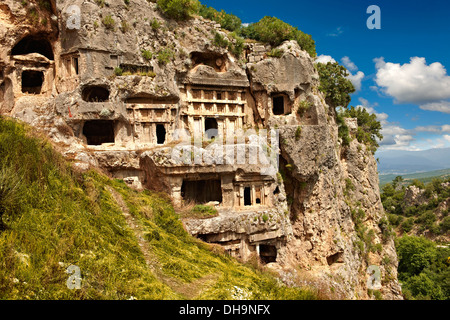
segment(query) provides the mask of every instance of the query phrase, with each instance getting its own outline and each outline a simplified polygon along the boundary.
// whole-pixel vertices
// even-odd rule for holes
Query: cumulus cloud
[[[375,79],[376,84],[381,87],[383,92],[388,95],[393,97],[397,103],[411,103],[420,104],[429,110],[433,109],[438,111],[447,110],[450,114],[450,102],[444,101],[450,98],[450,76],[448,76],[445,68],[441,63],[437,62],[427,65],[425,58],[417,57],[410,58],[410,62],[402,65],[397,63],[385,62],[383,57],[374,59],[377,71]]]
[[[381,134],[383,135],[383,139],[379,141],[380,149],[384,150],[391,149],[405,149],[412,150],[415,148],[411,144],[415,139],[414,134],[411,130],[407,130],[396,124],[388,121],[388,114],[382,113],[377,112],[375,108],[379,105],[375,103],[372,104],[367,100],[361,97],[358,99],[361,104],[357,106],[366,109],[370,113],[376,115],[377,119],[381,123],[382,127]]]
[[[420,105],[420,108],[424,110],[435,111],[437,111],[450,114],[450,101],[437,101],[439,102],[434,102],[423,104]]]
[[[450,142],[450,135],[444,135],[443,137],[446,141]]]
[[[359,71],[355,74],[353,74],[349,72],[349,74],[347,77],[352,83],[357,91],[361,90],[362,83],[361,85],[361,83],[365,76],[365,74],[361,71]]]
[[[358,70],[358,67],[356,66],[354,62],[352,62],[348,56],[344,56],[341,60],[342,64],[350,71],[354,71]]]
[[[315,61],[317,63],[321,63],[325,64],[329,62],[334,63],[336,62],[336,60],[330,56],[329,55],[325,55],[321,54],[323,55],[318,56]]]
[[[352,74],[352,70],[353,72],[359,69],[358,68],[353,62],[352,62],[348,56],[346,56],[341,59],[342,64],[347,68],[349,74],[347,77],[352,83],[354,86],[356,91],[360,91],[361,89],[362,84],[361,83],[365,76],[365,74],[361,71],[359,71],[354,74]],[[325,55],[321,54],[323,55],[318,56],[315,61],[317,63],[321,63],[325,64],[329,62],[333,63],[337,62],[334,58],[329,55]]]

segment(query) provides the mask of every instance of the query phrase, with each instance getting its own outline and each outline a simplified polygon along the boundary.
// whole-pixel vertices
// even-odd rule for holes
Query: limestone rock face
[[[58,149],[82,171],[96,166],[137,189],[144,188],[168,192],[177,208],[201,204],[217,208],[218,216],[207,219],[186,218],[183,222],[187,231],[205,241],[222,245],[230,254],[244,260],[255,256],[278,272],[285,283],[295,285],[292,277],[323,280],[347,299],[369,299],[368,289],[379,290],[385,299],[401,299],[401,293],[397,278],[397,258],[393,241],[389,234],[379,193],[376,161],[370,151],[354,139],[348,147],[341,147],[335,117],[318,89],[319,77],[312,58],[293,41],[287,41],[277,48],[281,53],[279,57],[269,57],[270,45],[248,42],[241,56],[236,56],[226,48],[215,45],[214,34],[219,33],[233,45],[235,41],[215,23],[196,16],[187,22],[178,22],[162,16],[155,3],[144,0],[132,0],[128,6],[122,1],[110,1],[108,6],[102,6],[93,1],[75,0],[51,1],[51,8],[42,8],[33,0],[23,4],[18,1],[4,0],[0,6],[0,113],[26,121],[47,133]],[[380,278],[372,277],[373,269],[379,270]]]

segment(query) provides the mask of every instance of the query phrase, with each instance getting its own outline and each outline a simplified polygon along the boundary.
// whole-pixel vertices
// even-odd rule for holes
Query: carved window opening
[[[250,206],[252,205],[251,194],[251,188],[249,187],[245,187],[244,190],[244,206]]]
[[[278,186],[277,186],[274,191],[273,193],[274,195],[278,195],[280,192],[280,190]]]
[[[193,202],[198,204],[202,204],[207,203],[213,201],[222,202],[222,195],[221,180],[187,180],[183,181],[181,190],[181,194],[184,200],[189,202]]]
[[[79,73],[79,62],[78,57],[73,57],[73,59],[72,60],[75,73],[77,76]]]
[[[261,188],[259,187],[255,187],[255,204],[260,205],[261,203]]]
[[[162,124],[158,124],[157,123],[156,128],[157,144],[161,145],[165,143],[166,137],[166,130],[164,125]]]
[[[266,264],[269,263],[276,262],[277,254],[277,250],[275,246],[273,245],[259,245],[259,249],[260,257],[261,261]]]
[[[89,120],[84,123],[83,130],[83,135],[86,137],[88,145],[100,145],[104,143],[115,143],[114,126],[114,122],[109,120]]]
[[[276,115],[282,115],[285,113],[284,98],[283,96],[277,96],[273,97],[273,114]]]
[[[25,37],[16,44],[11,51],[11,55],[25,55],[31,53],[37,53],[41,54],[46,57],[50,60],[54,60],[54,56],[52,47],[49,41],[44,36],[34,35],[30,35]]]
[[[73,75],[78,75],[79,73],[79,57],[77,56],[75,57],[68,57],[62,58],[62,62],[64,67],[64,74],[69,77]]]
[[[207,139],[212,139],[218,136],[218,124],[216,119],[212,118],[206,118],[205,121],[205,131]]]
[[[40,94],[44,80],[44,73],[41,71],[26,70],[22,72],[22,93],[36,94]]]
[[[91,102],[107,102],[109,99],[109,95],[110,93],[108,89],[104,87],[100,86],[88,86],[83,89],[82,94],[82,98],[84,101]]]

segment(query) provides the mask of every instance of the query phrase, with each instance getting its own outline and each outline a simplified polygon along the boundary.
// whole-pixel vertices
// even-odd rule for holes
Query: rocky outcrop
[[[6,18],[0,25],[1,42],[0,59],[0,109],[2,113],[19,118],[45,131],[66,157],[71,159],[80,170],[98,166],[137,189],[147,188],[167,192],[178,207],[190,202],[209,203],[218,210],[218,216],[210,219],[187,219],[183,222],[189,232],[205,241],[220,244],[233,255],[244,260],[255,255],[286,279],[292,274],[327,281],[347,299],[369,299],[369,290],[379,290],[386,299],[402,298],[396,272],[397,260],[393,241],[386,232],[385,217],[379,194],[376,161],[366,147],[355,140],[347,147],[341,146],[333,113],[318,90],[319,78],[312,58],[294,41],[287,41],[277,48],[280,57],[268,57],[269,45],[249,43],[240,57],[214,43],[214,34],[228,35],[216,23],[197,17],[185,22],[176,22],[161,15],[153,2],[134,0],[128,6],[117,0],[104,7],[93,2],[80,0],[52,2],[52,8],[44,10],[32,0],[23,5],[16,1],[6,0],[0,7],[1,16]],[[381,274],[375,287],[369,281],[374,266]],[[37,13],[41,23],[30,22],[29,13],[34,8]],[[80,28],[71,27],[71,20],[79,11]],[[279,162],[279,172],[271,170]]]

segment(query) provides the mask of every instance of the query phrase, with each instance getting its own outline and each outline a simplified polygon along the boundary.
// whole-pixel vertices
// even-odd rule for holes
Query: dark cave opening
[[[100,145],[104,143],[115,143],[114,128],[114,122],[109,120],[89,120],[84,123],[83,129],[83,133],[87,140],[87,145]]]
[[[261,261],[266,264],[269,263],[276,262],[277,254],[277,250],[275,246],[273,245],[259,245],[259,252]]]
[[[273,114],[276,115],[283,115],[285,112],[284,101],[284,97],[282,96],[276,96],[274,97],[273,98]]]
[[[82,93],[82,99],[87,102],[107,102],[109,99],[109,95],[110,93],[108,89],[104,87],[100,86],[87,86],[83,88]]]
[[[185,180],[182,185],[181,192],[183,199],[187,201],[191,201],[198,204],[201,204],[213,201],[222,202],[222,195],[221,180],[217,179],[218,180]]]
[[[18,42],[13,48],[10,55],[23,55],[31,53],[37,53],[41,54],[46,57],[50,60],[54,60],[54,56],[52,47],[49,41],[42,35],[28,35]]]
[[[166,139],[166,130],[164,125],[162,124],[158,124],[157,123],[156,128],[157,144],[164,144]]]
[[[39,94],[41,93],[42,85],[44,81],[44,73],[41,71],[30,70],[26,70],[22,72],[21,79],[22,92],[25,93],[35,94]]]

